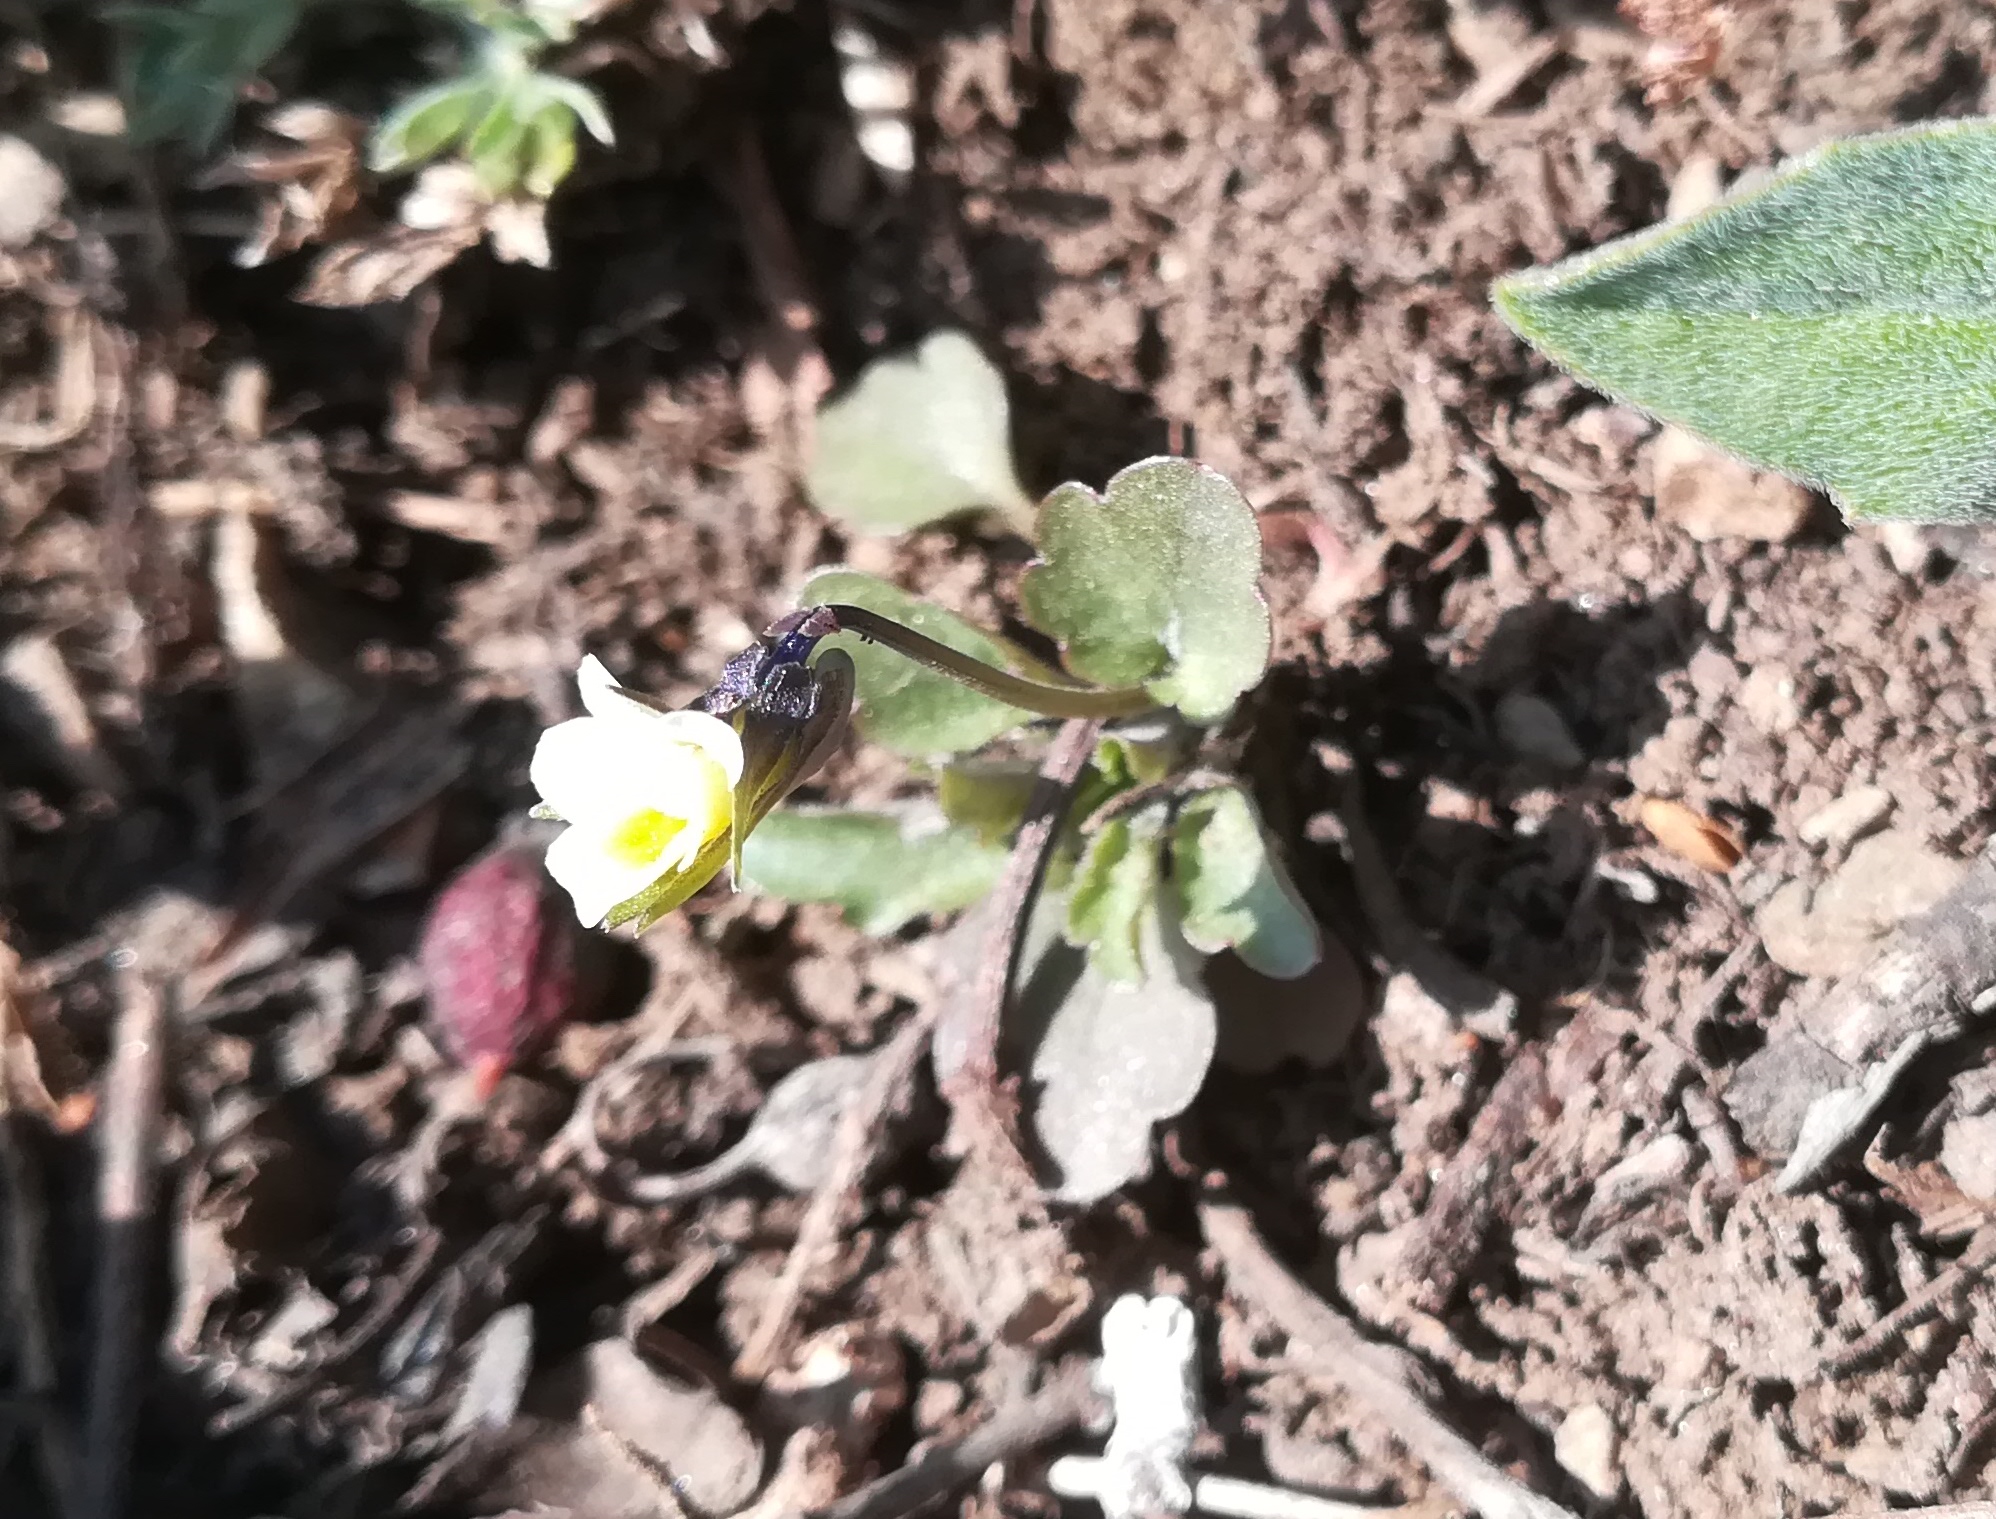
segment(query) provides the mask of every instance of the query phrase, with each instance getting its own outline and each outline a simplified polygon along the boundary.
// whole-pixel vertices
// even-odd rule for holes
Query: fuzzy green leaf
[[[888,935],[919,916],[956,911],[990,892],[1005,862],[1006,850],[982,842],[973,831],[948,825],[935,810],[924,808],[900,814],[795,806],[774,812],[747,838],[744,854],[744,881],[753,888],[792,902],[834,902],[863,932]]]
[[[826,642],[849,653],[857,670],[860,728],[869,740],[902,755],[917,758],[960,753],[977,748],[1032,718],[1031,714],[992,700],[883,647],[865,642],[855,635],[841,634]],[[816,574],[802,590],[800,605],[840,602],[859,606],[895,620],[954,649],[1003,668],[1010,664],[1008,645],[966,622],[874,576],[835,568]]]
[[[1060,486],[1041,508],[1039,536],[1043,561],[1028,572],[1023,585],[1023,607],[1031,623],[1061,642],[1072,673],[1105,686],[1146,685],[1152,695],[1196,722],[1213,722],[1262,677],[1271,643],[1270,616],[1258,590],[1262,548],[1255,515],[1240,493],[1219,473],[1186,459],[1156,458],[1132,466],[1115,475],[1100,496],[1077,483]]]
[[[1996,120],[1938,123],[1829,144],[1698,216],[1635,234],[1549,268],[1531,270],[1500,283],[1495,293],[1498,310],[1521,335],[1588,384],[1702,435],[1748,460],[1828,491],[1850,517],[1963,522],[1996,518]]]
[[[875,360],[848,393],[824,406],[817,417],[813,456],[806,474],[806,489],[819,510],[865,532],[898,532],[974,510],[993,509],[1024,523],[1032,507],[1017,479],[1010,446],[1008,404],[1002,377],[965,334],[943,330],[928,337],[913,353]]]
[[[1299,977],[1316,965],[1322,954],[1321,934],[1267,839],[1251,799],[1240,787],[1225,786],[1200,793],[1181,807],[1172,832],[1173,879],[1182,905],[1184,936],[1196,948],[1211,955],[1230,948],[1252,970],[1281,980]]]
[[[1096,962],[1045,929],[1045,919],[1061,907],[1052,900],[1038,908],[1021,957],[1023,970],[1007,1032],[1007,1045],[1021,1052],[1032,1079],[1029,1118],[1036,1137],[1059,1171],[1054,1194],[1076,1204],[1096,1201],[1149,1171],[1153,1126],[1180,1113],[1199,1092],[1213,1057],[1217,1034],[1214,1004],[1201,976],[1203,958],[1185,942],[1173,919],[1168,898],[1160,895],[1140,916],[1137,929],[1144,978],[1133,986],[1108,981]]]
[[[1092,966],[1107,982],[1132,986],[1143,983],[1146,969],[1139,944],[1141,923],[1155,901],[1158,889],[1165,810],[1159,805],[1109,819],[1089,839],[1072,884],[1065,935],[1069,943],[1089,949]]]

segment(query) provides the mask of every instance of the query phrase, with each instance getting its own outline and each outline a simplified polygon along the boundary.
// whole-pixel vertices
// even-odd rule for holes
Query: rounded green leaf
[[[378,123],[370,145],[369,160],[373,172],[389,174],[427,161],[460,139],[493,105],[491,90],[482,80],[461,77],[419,92],[403,100]]]
[[[1002,377],[967,335],[947,330],[932,334],[913,353],[874,360],[848,393],[826,404],[817,415],[813,453],[804,482],[814,504],[828,515],[866,532],[898,532],[974,510],[992,509],[1024,521],[1032,507],[1017,479],[1010,446],[1008,404]]]
[[[973,750],[1033,718],[1032,714],[995,701],[890,650],[861,640],[857,635],[840,634],[827,644],[848,651],[857,670],[860,728],[869,740],[904,756],[921,758]],[[1010,664],[1009,646],[969,623],[878,578],[855,571],[832,568],[815,575],[801,592],[800,605],[842,601],[878,613],[963,653],[1006,669]]]
[[[919,916],[956,911],[980,899],[992,889],[1007,857],[1004,848],[985,843],[972,830],[949,825],[934,808],[921,807],[899,813],[855,811],[835,808],[794,807],[775,810],[746,840],[743,863],[745,885],[791,902],[828,902],[838,905],[855,925],[871,935],[890,934]]]
[[[1180,810],[1172,834],[1172,871],[1183,914],[1182,930],[1188,943],[1209,955],[1231,948],[1244,964],[1263,975],[1283,980],[1301,976],[1317,964],[1323,952],[1319,929],[1268,842],[1251,799],[1239,786],[1223,786],[1192,797]]]
[[[1070,944],[1089,949],[1091,966],[1108,982],[1133,986],[1143,983],[1146,970],[1139,941],[1142,920],[1152,909],[1158,890],[1165,812],[1163,806],[1151,806],[1107,820],[1088,841],[1071,888],[1065,936]]]
[[[1851,517],[1976,522],[1996,517],[1996,120],[1936,124],[1829,144],[1700,215],[1635,234],[1575,258],[1502,281],[1494,292],[1498,310],[1521,335],[1589,385],[1706,437],[1749,461],[1828,491]]]
[[[1261,561],[1260,533],[1252,508],[1224,476],[1189,459],[1157,458],[1131,466],[1114,476],[1100,496],[1077,483],[1058,487],[1041,507],[1039,535],[1042,559],[1025,577],[1022,595],[1027,619],[1061,643],[1072,673],[1105,686],[1146,685],[1152,695],[1197,723],[1217,720],[1265,671],[1271,644],[1270,617],[1258,589]]]

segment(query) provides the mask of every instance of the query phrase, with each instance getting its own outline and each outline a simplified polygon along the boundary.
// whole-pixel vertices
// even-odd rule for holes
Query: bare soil
[[[1923,900],[1822,927],[1804,908],[1868,832],[1944,884],[1996,834],[1996,564],[1976,536],[1848,530],[1817,500],[1769,528],[1728,475],[1698,486],[1698,536],[1655,484],[1656,430],[1532,359],[1489,311],[1491,280],[1660,219],[1675,185],[1755,170],[1838,135],[1995,108],[1996,14],[1951,0],[1774,0],[1737,6],[1717,70],[1672,104],[1645,101],[1645,39],[1604,5],[1315,0],[1042,0],[1038,5],[859,6],[915,68],[921,170],[898,188],[854,171],[824,8],[804,3],[739,22],[729,67],[699,75],[680,127],[584,167],[556,205],[550,273],[469,254],[407,302],[325,311],[292,300],[309,253],[243,272],[216,231],[243,203],[163,167],[158,224],[120,171],[71,157],[68,232],[0,260],[0,420],[61,419],[66,313],[94,312],[84,420],[67,435],[0,452],[0,641],[7,645],[0,864],[14,1000],[56,1095],[97,1092],[134,966],[169,987],[225,924],[244,939],[232,980],[173,998],[164,1178],[132,1314],[143,1391],[130,1511],[152,1515],[491,1513],[554,1489],[437,1469],[438,1433],[466,1343],[506,1303],[533,1306],[538,1361],[636,1323],[691,1387],[719,1388],[776,1457],[785,1421],[727,1368],[752,1336],[808,1200],[749,1177],[668,1208],[614,1201],[562,1149],[578,1091],[634,1040],[668,1028],[718,1049],[712,1063],[654,1068],[604,1106],[601,1143],[648,1171],[704,1160],[740,1133],[774,1079],[811,1057],[878,1045],[933,988],[918,933],[875,945],[825,911],[709,896],[646,941],[584,952],[586,1015],[468,1117],[425,1039],[411,947],[429,899],[529,799],[524,762],[586,651],[667,700],[695,695],[816,564],[854,560],[977,616],[999,615],[1029,548],[967,531],[851,543],[801,499],[762,235],[742,218],[740,134],[754,135],[834,375],[942,324],[970,329],[1009,377],[1023,477],[1039,489],[1177,449],[1229,473],[1263,514],[1279,661],[1258,711],[1270,814],[1291,820],[1301,870],[1368,971],[1365,1015],[1335,1063],[1216,1075],[1170,1139],[1180,1163],[1083,1218],[1057,1217],[1045,1260],[994,1261],[972,1186],[942,1154],[925,1098],[869,1181],[863,1219],[806,1278],[798,1327],[894,1347],[895,1411],[837,1469],[847,1487],[1001,1403],[1025,1363],[1091,1347],[1093,1317],[1024,1350],[988,1322],[1008,1271],[1070,1273],[1089,1297],[1175,1284],[1197,1305],[1210,1349],[1207,1466],[1356,1499],[1450,1511],[1450,1498],[1374,1413],[1288,1361],[1201,1257],[1190,1176],[1218,1171],[1313,1288],[1424,1364],[1428,1399],[1505,1468],[1577,1512],[1650,1518],[1844,1513],[1995,1496],[1996,1308],[1971,1247],[1996,1201],[1983,1036],[1972,1029],[1900,1083],[1871,1147],[1791,1197],[1721,1100],[1776,1018],[1824,991]],[[12,1242],[40,1223],[58,1410],[76,1413],[91,1351],[93,1130],[15,1119]],[[1518,997],[1508,1025],[1399,995],[1341,843],[1350,777],[1408,912],[1441,946]],[[1673,799],[1734,832],[1745,858],[1727,874],[1700,868],[1637,824],[1642,798]],[[51,1513],[31,1417],[0,1406],[0,1512]],[[338,91],[382,38],[333,31],[288,88]],[[1476,1228],[1439,1238],[1420,1221],[1470,1166],[1495,1179]],[[284,652],[259,674],[224,581],[247,574]],[[0,64],[0,101],[21,130],[64,81]],[[829,773],[831,795],[889,796],[909,778],[863,753]],[[1943,1275],[1936,1313],[1851,1360],[1840,1354]],[[12,1387],[42,1395],[17,1298],[0,1340]],[[1019,1467],[1019,1490],[969,1503],[1047,1512]],[[612,60],[612,103],[644,95],[644,73]],[[217,525],[251,499],[248,548]],[[416,1349],[386,1331],[429,1304]]]

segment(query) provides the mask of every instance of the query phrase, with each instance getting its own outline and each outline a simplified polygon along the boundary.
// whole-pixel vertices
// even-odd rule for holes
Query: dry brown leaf
[[[79,1092],[59,1099],[49,1090],[44,1073],[44,1038],[39,1040],[22,995],[19,954],[0,939],[0,1115],[14,1109],[34,1114],[60,1133],[71,1133],[88,1122],[95,1105],[87,1095]],[[74,1068],[81,1065],[77,1055],[64,1047],[48,1050],[58,1064]]]
[[[426,229],[394,226],[368,236],[330,246],[318,259],[296,297],[302,303],[327,307],[356,307],[402,300],[478,241],[482,228],[475,223]]]
[[[241,267],[253,267],[322,239],[358,205],[361,152],[368,128],[360,119],[313,102],[298,102],[269,113],[262,124],[267,133],[294,146],[240,152],[229,159],[210,177],[209,183],[253,185],[259,193],[257,231],[236,251],[235,262]]]
[[[1680,802],[1656,797],[1643,797],[1638,807],[1638,820],[1667,850],[1701,869],[1720,874],[1728,873],[1744,856],[1744,844],[1734,829]]]

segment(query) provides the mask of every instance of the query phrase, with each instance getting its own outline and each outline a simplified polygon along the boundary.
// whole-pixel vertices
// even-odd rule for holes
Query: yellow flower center
[[[687,819],[671,817],[659,810],[647,809],[633,814],[622,822],[610,835],[606,843],[607,852],[620,864],[636,868],[658,861],[672,841],[687,828]]]

